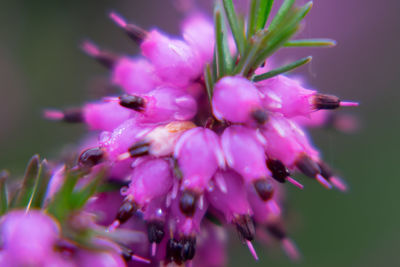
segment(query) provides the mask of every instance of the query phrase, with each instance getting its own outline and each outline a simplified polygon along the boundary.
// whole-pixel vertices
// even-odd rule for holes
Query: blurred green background
[[[400,142],[399,137],[400,63],[400,1],[390,0],[383,1],[365,0],[315,1],[313,10],[306,20],[306,28],[301,34],[306,37],[328,37],[338,40],[338,45],[332,49],[299,49],[294,53],[288,54],[284,51],[279,54],[294,58],[311,54],[314,58],[312,63],[301,70],[310,85],[324,92],[330,92],[350,100],[359,100],[362,106],[351,111],[359,117],[362,127],[354,136],[326,130],[312,131],[316,143],[324,153],[325,159],[338,170],[349,182],[351,189],[348,195],[326,190],[311,182],[305,181],[306,189],[301,191],[288,187],[289,209],[289,232],[296,241],[303,255],[303,260],[296,266],[400,266],[398,251],[400,247],[399,176],[396,172],[398,168]],[[2,0],[0,7],[0,169],[6,168],[16,175],[22,173],[27,161],[34,152],[49,158],[56,157],[65,144],[77,142],[85,131],[84,127],[52,123],[41,119],[42,109],[46,107],[64,107],[81,104],[86,100],[96,98],[107,79],[107,72],[84,55],[78,48],[81,41],[88,38],[107,48],[125,53],[136,53],[136,48],[107,17],[107,11],[116,10],[130,20],[146,28],[157,25],[162,29],[174,34],[179,34],[179,21],[182,16],[171,0],[104,0],[88,1]],[[278,248],[264,249],[257,245],[261,260],[256,264],[244,246],[233,246],[229,266],[294,266]],[[206,11],[210,9],[207,2],[198,0]],[[238,244],[237,237],[233,235],[233,240]]]

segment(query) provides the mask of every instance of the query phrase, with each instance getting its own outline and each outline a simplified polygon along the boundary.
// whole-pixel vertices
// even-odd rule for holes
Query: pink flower
[[[264,123],[266,119],[261,104],[260,94],[254,84],[245,78],[238,76],[233,77],[225,77],[218,81],[215,86],[212,102],[213,112],[216,118],[220,120],[227,120],[236,123],[244,123],[254,121]]]
[[[139,94],[147,93],[154,89],[159,85],[161,81],[155,73],[153,65],[146,60],[141,58],[135,59],[125,58],[121,58],[116,64],[112,72],[112,82],[117,85],[122,87],[125,92],[129,94]]]
[[[191,81],[199,77],[202,72],[202,66],[199,60],[199,56],[188,44],[181,40],[177,39],[172,39],[156,30],[151,30],[141,44],[142,55],[149,59],[155,68],[157,75],[166,82],[178,86],[186,86]]]
[[[252,215],[252,211],[248,202],[247,197],[246,188],[242,177],[233,171],[219,171],[215,174],[214,178],[214,182],[215,186],[206,195],[208,200],[213,207],[217,209],[223,213],[227,222],[231,223],[235,223],[235,218],[242,215]]]
[[[215,39],[214,26],[209,18],[204,15],[196,13],[196,14],[189,16],[183,21],[182,26],[182,33],[183,37],[188,44],[195,50],[200,57],[201,62],[205,62],[202,65],[207,62],[212,62]]]
[[[299,81],[290,78],[283,75],[279,75],[277,76],[258,83],[258,87],[263,94],[263,105],[267,110],[278,112],[287,117],[302,116],[308,116],[311,112],[322,109],[335,109],[341,106],[357,106],[358,104],[354,102],[343,102],[338,97],[319,93],[313,90],[305,89]]]
[[[117,127],[132,116],[132,111],[125,109],[116,103],[110,102],[108,103],[101,102],[97,103],[90,103],[85,105],[83,109],[83,114],[85,122],[91,130],[102,130],[111,131]]]
[[[101,133],[99,142],[101,147],[103,147],[107,152],[108,157],[111,161],[115,161],[120,155],[128,151],[129,148],[138,141],[142,139],[151,129],[151,127],[139,124],[134,118],[127,120],[118,127],[112,132],[105,132]]]
[[[54,253],[53,251],[53,247],[59,238],[59,226],[52,218],[40,211],[31,211],[27,213],[22,210],[17,210],[7,214],[7,215],[2,218],[0,229],[3,242],[3,253],[5,254],[10,262],[13,262],[14,266],[31,265],[40,265],[52,260],[51,258]]]
[[[182,182],[182,188],[186,190],[190,190],[195,192],[202,193],[207,186],[209,181],[212,177],[219,166],[224,167],[224,160],[221,148],[219,142],[219,137],[212,131],[208,129],[197,127],[186,132],[182,135],[175,148],[174,156],[178,159],[178,163],[183,175]],[[193,158],[197,158],[194,162]]]
[[[131,179],[131,183],[128,190],[125,193],[127,198],[129,198],[134,202],[140,207],[144,207],[146,205],[152,200],[156,198],[164,196],[170,189],[172,185],[172,178],[171,174],[170,165],[166,160],[160,159],[150,159],[144,161],[140,163],[134,168]]]

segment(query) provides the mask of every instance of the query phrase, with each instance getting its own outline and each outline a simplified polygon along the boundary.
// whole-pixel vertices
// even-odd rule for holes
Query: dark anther
[[[71,109],[66,109],[63,113],[63,121],[70,123],[82,123],[84,120],[83,114],[81,108],[69,108]]]
[[[280,160],[270,159],[268,159],[266,163],[268,168],[272,173],[272,177],[276,180],[281,183],[283,183],[287,180],[286,179],[290,174],[289,170],[286,167]]]
[[[323,161],[319,161],[318,164],[319,167],[321,172],[320,173],[325,179],[329,179],[333,176],[333,172],[329,166],[324,162]]]
[[[273,185],[272,184],[269,180],[265,179],[259,179],[254,182],[254,187],[256,191],[262,200],[265,201],[269,200],[272,198],[274,191]]]
[[[237,217],[236,217],[234,221],[237,230],[242,238],[248,240],[248,241],[252,241],[254,239],[255,235],[255,229],[254,224],[252,218],[248,215],[241,215]]]
[[[181,242],[182,244],[181,257],[183,261],[191,260],[193,259],[195,255],[196,243],[196,238],[194,237],[185,237]]]
[[[138,157],[146,155],[149,153],[149,148],[150,148],[148,143],[144,141],[140,141],[136,143],[128,149],[129,153],[131,157]]]
[[[189,217],[191,217],[194,215],[196,208],[197,198],[198,198],[196,194],[194,192],[185,190],[182,195],[180,199],[179,206],[182,213]]]
[[[79,155],[78,163],[80,167],[89,168],[90,168],[100,163],[104,160],[104,151],[100,148],[90,148],[92,149],[88,149],[81,153],[80,157]]]
[[[59,240],[58,242],[57,240],[54,246],[55,251],[56,251],[59,253],[61,253],[66,256],[72,257],[77,251],[77,247],[73,244],[69,242],[63,240]]]
[[[148,32],[136,25],[132,24],[127,24],[124,28],[125,31],[128,36],[134,41],[138,44],[140,44],[146,37],[148,33]]]
[[[136,212],[137,208],[136,204],[131,200],[127,199],[129,200],[124,200],[124,201],[119,210],[116,217],[116,220],[118,220],[120,224],[124,223],[131,217],[132,217],[135,212]]]
[[[296,161],[296,166],[301,172],[307,176],[312,177],[310,178],[315,178],[316,175],[320,173],[320,169],[317,163],[314,162],[308,155],[304,154],[302,154]]]
[[[124,107],[135,110],[135,111],[139,111],[143,110],[145,103],[143,98],[142,97],[126,94],[119,96],[119,104]]]
[[[251,115],[252,115],[253,119],[259,124],[263,124],[268,120],[268,116],[266,111],[262,109],[257,109],[253,111]]]
[[[268,224],[267,227],[268,232],[273,236],[279,240],[281,240],[285,238],[286,237],[286,233],[282,226],[278,224]]]
[[[331,95],[316,93],[313,97],[313,104],[315,109],[329,109],[327,110],[335,109],[340,107],[340,99],[337,97],[333,95]]]
[[[102,65],[108,69],[112,69],[115,65],[118,60],[119,60],[119,56],[118,55],[111,52],[101,50],[94,58]]]
[[[132,260],[132,256],[133,252],[132,250],[125,248],[127,249],[123,249],[121,252],[122,256],[126,262],[128,262]]]
[[[147,221],[147,225],[148,239],[150,243],[155,243],[159,244],[162,240],[165,234],[164,228],[165,224],[163,221],[159,220],[153,220],[148,222]]]
[[[169,239],[167,243],[166,250],[166,260],[169,261],[173,261],[178,264],[180,264],[182,263],[182,259],[181,254],[182,256],[182,251],[183,247],[181,243],[175,239]]]

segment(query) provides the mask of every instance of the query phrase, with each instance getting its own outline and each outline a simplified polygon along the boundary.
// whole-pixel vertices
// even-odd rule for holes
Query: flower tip
[[[252,241],[246,240],[246,243],[249,249],[249,250],[256,261],[260,260],[259,259],[257,254],[252,243],[250,242]]]
[[[90,56],[94,57],[98,55],[99,55],[100,51],[99,49],[93,42],[86,40],[80,46],[83,51]]]
[[[48,110],[44,110],[43,113],[44,118],[51,120],[62,120],[64,117],[64,113],[62,111],[53,109],[46,109]]]
[[[292,240],[288,238],[284,238],[282,241],[282,247],[285,252],[290,259],[294,261],[299,261],[301,257],[301,256],[296,245]]]
[[[323,175],[317,174],[315,178],[316,178],[316,179],[321,185],[327,189],[332,189],[332,185],[322,176]]]
[[[144,263],[149,264],[152,262],[148,259],[137,255],[133,255],[132,254],[131,259],[134,261]]]
[[[345,101],[341,101],[340,104],[340,106],[345,107],[355,107],[359,106],[359,103],[357,102]]]
[[[304,189],[304,185],[302,185],[302,184],[291,177],[288,177],[286,178],[288,182],[289,182],[300,189]]]
[[[114,232],[120,225],[120,221],[118,220],[114,220],[106,230],[106,232]]]
[[[109,13],[109,18],[110,18],[119,26],[123,28],[125,28],[127,25],[127,23],[124,18],[120,15],[113,11]]]
[[[277,201],[271,200],[269,200],[266,205],[267,205],[267,206],[271,212],[272,213],[277,217],[279,217],[281,213],[281,210],[279,206],[276,202]]]
[[[151,255],[153,258],[156,254],[157,250],[157,243],[153,242],[151,245]]]
[[[346,192],[348,191],[348,187],[345,181],[339,177],[338,177],[335,176],[330,178],[330,182],[331,182],[333,186],[342,192]]]

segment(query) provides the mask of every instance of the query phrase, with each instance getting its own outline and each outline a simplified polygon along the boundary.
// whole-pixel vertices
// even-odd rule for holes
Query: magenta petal
[[[256,87],[250,81],[243,77],[240,76],[228,77],[223,78],[216,83],[214,89],[214,93],[212,101],[213,112],[216,117],[221,120],[225,119],[232,122],[241,123],[250,121],[252,112],[261,108],[261,104],[260,95]]]
[[[187,85],[189,81],[198,77],[202,72],[202,67],[197,54],[192,50],[190,46],[181,40],[175,39],[171,39],[154,29],[153,31],[149,32],[146,39],[142,42],[141,47],[143,55],[151,61],[155,68],[156,72],[160,78],[167,82],[177,86],[183,86]]]
[[[178,160],[179,166],[183,174],[183,180],[182,187],[187,188],[202,192],[217,169],[218,166],[224,166],[224,160],[219,142],[219,137],[211,130],[204,128],[197,127],[186,132],[182,135],[177,144],[175,150],[174,155]]]
[[[121,58],[117,63],[113,70],[112,75],[112,82],[117,85],[122,87],[126,92],[133,95],[146,93],[156,88],[161,82],[157,75],[155,74],[155,70],[152,64],[150,64],[147,60],[143,59],[137,59]]]
[[[243,176],[246,181],[250,181],[272,175],[266,166],[266,159],[263,144],[257,139],[257,135],[255,130],[242,126],[231,126],[226,128],[221,137],[221,143],[228,165]]]

